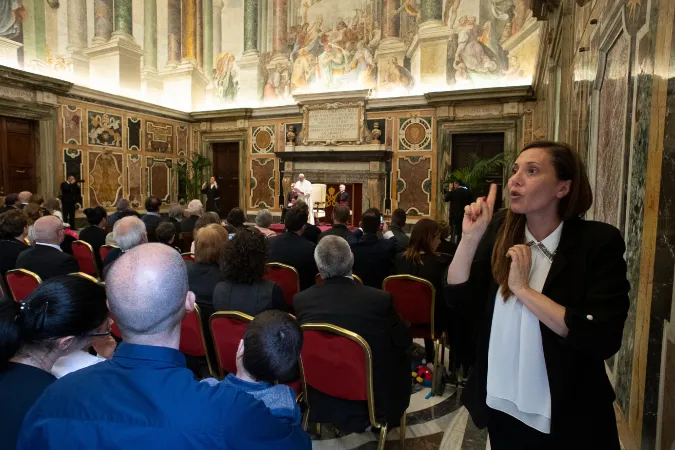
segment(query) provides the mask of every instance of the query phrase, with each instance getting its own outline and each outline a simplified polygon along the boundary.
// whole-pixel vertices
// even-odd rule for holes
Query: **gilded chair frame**
[[[101,274],[100,274],[98,266],[93,248],[88,242],[80,240],[76,240],[71,244],[85,244],[89,249],[93,260],[94,266],[96,270],[96,277],[100,279]],[[79,266],[79,262],[78,260],[78,264]]]
[[[72,276],[77,276],[81,278],[84,278],[97,284],[103,287],[105,287],[105,283],[101,281],[90,275],[83,272],[74,272],[67,275]]]
[[[253,317],[247,314],[241,312],[235,311],[217,311],[210,316],[209,321],[209,327],[212,339],[214,343],[214,350],[216,354],[216,360],[218,364],[218,374],[217,378],[221,380],[224,378],[224,372],[222,366],[220,355],[217,349],[216,342],[214,337],[213,328],[212,324],[214,319],[222,318],[226,318],[238,320],[242,322],[249,323],[253,320]]]
[[[104,247],[108,249],[108,252],[115,248],[119,248],[119,246],[111,244],[105,244],[99,248],[104,248]],[[102,262],[104,258],[102,256]],[[99,249],[99,253],[100,255],[100,251]]]
[[[300,291],[300,283],[299,274],[297,270],[292,266],[285,264],[277,262],[269,262],[265,265],[268,267],[272,267],[281,268],[292,270],[296,274],[297,284],[297,288],[298,294]]]
[[[202,315],[201,311],[198,305],[195,302],[194,307],[194,311],[196,315],[198,322],[199,330],[202,342],[204,349],[206,359],[209,372],[214,378],[218,378],[218,374],[213,367],[213,363],[212,356],[209,351],[205,338],[205,333],[203,328]]]
[[[189,256],[193,262],[195,259],[195,254],[192,252],[183,252],[185,253],[181,253],[181,257],[184,261],[186,256]]]
[[[15,273],[21,273],[25,275],[27,275],[33,278],[37,281],[38,284],[42,284],[42,281],[40,277],[35,273],[25,269],[14,269],[7,271],[5,277],[8,275]],[[9,282],[7,282],[7,286],[15,302],[16,300],[16,296]]]
[[[333,334],[349,339],[359,345],[364,352],[366,361],[366,379],[367,401],[369,416],[369,420],[372,426],[380,429],[377,450],[383,450],[384,448],[388,427],[388,423],[379,423],[376,418],[375,410],[373,380],[372,357],[372,352],[370,347],[366,340],[359,335],[346,329],[333,325],[325,323],[308,323],[301,326],[302,331],[316,331]],[[404,448],[406,421],[406,412],[404,412],[401,420],[400,431],[400,444],[402,450]],[[302,426],[306,431],[308,425],[310,409],[309,399],[307,397],[306,402],[307,407],[303,416]],[[304,376],[304,367],[303,369],[303,390],[307,392],[306,378]]]

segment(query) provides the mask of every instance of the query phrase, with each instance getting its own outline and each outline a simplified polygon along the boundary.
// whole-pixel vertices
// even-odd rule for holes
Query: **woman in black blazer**
[[[104,268],[100,256],[100,247],[105,245],[106,234],[105,230],[107,222],[107,212],[102,206],[96,206],[98,207],[84,209],[84,213],[90,226],[83,229],[79,234],[79,240],[89,243],[92,246],[99,272]]]
[[[447,301],[469,304],[480,317],[476,363],[462,398],[477,427],[488,427],[492,449],[620,449],[613,406],[614,393],[605,371],[604,361],[616,353],[621,345],[623,329],[629,306],[624,242],[618,230],[607,224],[581,220],[592,204],[592,193],[583,163],[568,145],[551,142],[536,142],[525,147],[514,164],[508,186],[511,199],[511,208],[492,216],[497,190],[493,184],[489,196],[465,208],[463,236],[448,272]]]

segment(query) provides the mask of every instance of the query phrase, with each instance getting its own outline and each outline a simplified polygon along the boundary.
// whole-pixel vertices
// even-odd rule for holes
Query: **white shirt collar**
[[[54,244],[37,242],[36,241],[36,245],[46,246],[54,248],[62,252],[62,250],[60,246]]]
[[[561,238],[564,221],[561,222],[558,227],[548,236],[540,242],[537,241],[531,233],[528,227],[526,225],[525,234],[525,243],[533,242],[536,244],[541,243],[552,255],[556,252]]]

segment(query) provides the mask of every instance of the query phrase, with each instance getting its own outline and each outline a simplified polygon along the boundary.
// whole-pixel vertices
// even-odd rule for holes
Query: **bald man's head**
[[[60,245],[64,239],[63,223],[58,217],[51,215],[39,218],[34,224],[34,231],[35,241],[38,243],[44,243],[56,245]]]
[[[185,314],[187,300],[194,302],[194,296],[188,293],[188,283],[186,267],[180,255],[171,247],[156,243],[149,243],[132,249],[121,256],[112,266],[106,278],[106,289],[110,309],[116,319],[126,341],[137,337],[173,332],[180,324]]]
[[[32,193],[28,191],[23,191],[18,194],[20,202],[23,204],[28,204],[32,196]]]

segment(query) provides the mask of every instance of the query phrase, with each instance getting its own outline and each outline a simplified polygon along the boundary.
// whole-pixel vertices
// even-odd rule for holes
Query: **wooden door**
[[[452,170],[467,167],[470,163],[470,155],[473,153],[477,155],[482,159],[489,159],[504,151],[504,133],[475,133],[473,134],[453,134],[452,139],[452,151],[451,166]],[[499,189],[496,208],[500,208],[502,203],[503,168],[501,168],[485,177],[484,182],[484,186],[480,187],[476,192],[472,192],[474,198],[487,195],[490,183],[496,183]]]
[[[36,192],[37,188],[36,180],[35,125],[34,121],[0,117],[0,195],[25,191]]]
[[[238,206],[245,210],[244,205],[239,205],[239,142],[227,142],[223,143],[213,143],[213,175],[216,179],[220,192],[220,213],[222,217],[225,217],[231,209]]]

